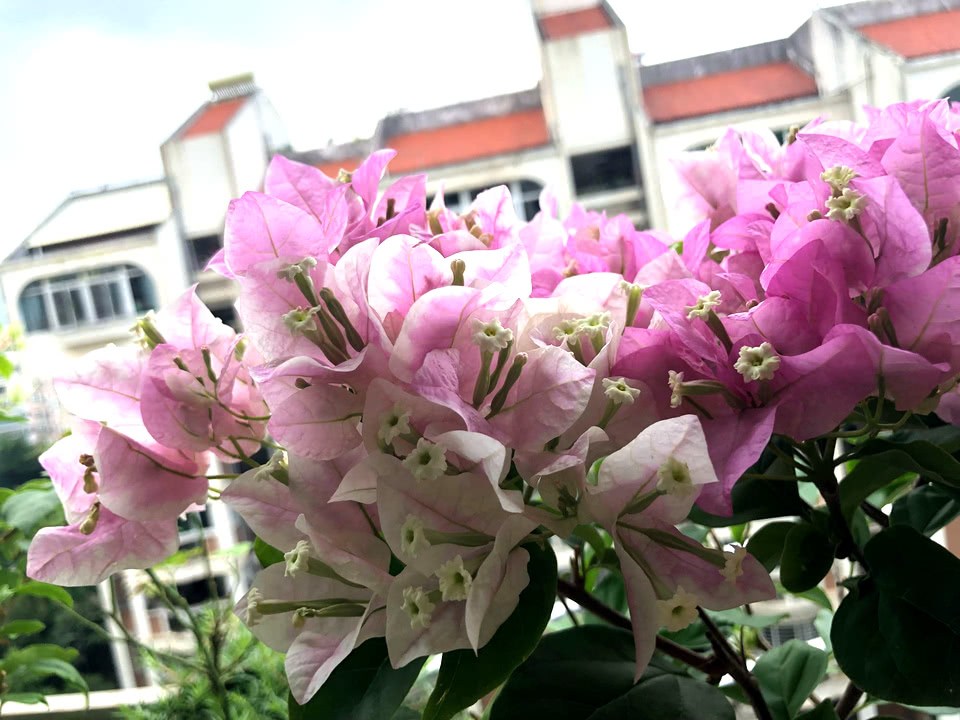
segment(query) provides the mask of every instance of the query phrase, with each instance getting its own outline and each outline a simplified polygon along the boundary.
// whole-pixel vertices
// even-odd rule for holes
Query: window
[[[585,195],[613,190],[640,186],[633,151],[630,145],[574,156],[570,159],[576,195]]]
[[[503,184],[507,186],[512,198],[517,215],[523,220],[530,220],[539,210],[539,195],[543,188],[540,183],[529,180],[515,180]],[[465,212],[476,197],[487,188],[472,188],[463,190],[443,193],[444,205],[450,210],[457,213]]]
[[[32,282],[21,293],[19,303],[22,320],[27,331],[63,330],[93,325],[113,320],[133,317],[155,307],[155,299],[152,282],[140,269],[130,265],[120,265],[77,273],[71,273]]]
[[[944,93],[944,97],[951,103],[960,103],[960,84],[951,88]]]
[[[790,620],[761,629],[761,633],[771,646],[776,647],[785,643],[790,640],[795,639],[806,641],[819,637],[819,633],[812,620],[805,621]]]
[[[196,272],[202,271],[213,256],[222,246],[221,236],[215,235],[193,238],[188,241],[188,251],[190,254],[190,261],[192,265],[192,269]]]

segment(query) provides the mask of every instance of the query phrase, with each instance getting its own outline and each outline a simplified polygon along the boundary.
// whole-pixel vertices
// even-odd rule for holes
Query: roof
[[[960,50],[960,10],[947,10],[939,12],[864,25],[858,29],[862,34],[874,42],[892,50],[902,57],[909,59],[941,54]]]
[[[804,97],[817,95],[817,86],[813,77],[789,62],[774,62],[757,66],[722,72],[643,88],[643,97],[648,115],[654,122],[661,123]]]
[[[75,193],[66,199],[25,241],[26,247],[35,248],[154,226],[167,220],[171,214],[171,204],[167,184],[163,179],[120,186],[106,187],[94,191]]]
[[[392,136],[385,144],[397,150],[398,155],[391,163],[390,170],[394,173],[406,172],[504,154],[549,145],[550,139],[543,111],[538,108],[495,117],[481,119],[444,127]]]
[[[247,101],[247,97],[240,97],[217,102],[210,102],[203,106],[200,110],[178,133],[180,139],[207,134],[221,132]]]
[[[541,37],[546,39],[555,40],[601,30],[605,30],[614,27],[614,22],[602,4],[591,7],[576,10],[539,16],[536,20]]]

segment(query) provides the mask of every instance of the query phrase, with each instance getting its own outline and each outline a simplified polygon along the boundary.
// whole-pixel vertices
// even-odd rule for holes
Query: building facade
[[[389,146],[399,152],[389,168],[393,175],[427,171],[429,195],[441,193],[448,208],[465,208],[483,188],[508,185],[521,218],[537,213],[539,191],[549,185],[564,208],[576,201],[587,208],[627,214],[638,226],[665,228],[678,235],[688,229],[681,210],[668,204],[674,178],[670,159],[678,152],[707,148],[728,126],[768,128],[781,136],[815,118],[863,119],[863,106],[945,96],[960,100],[960,0],[874,0],[817,11],[789,37],[753,46],[648,66],[630,51],[627,29],[607,3],[594,0],[531,0],[541,54],[542,78],[537,88],[430,110],[387,115],[369,138],[300,153],[290,149],[279,117],[249,74],[211,83],[211,97],[160,146],[164,178],[72,194],[0,264],[0,284],[11,322],[22,325],[28,336],[21,362],[41,382],[71,358],[108,342],[126,342],[135,316],[168,302],[194,282],[202,299],[224,322],[235,323],[231,283],[202,269],[222,243],[224,213],[230,199],[259,188],[270,157],[279,152],[335,176],[341,168],[352,169],[371,151]],[[137,573],[126,573],[114,582],[120,611],[132,632],[175,648],[182,639],[170,617],[129,588],[137,584]],[[186,543],[204,543],[211,551],[235,542],[238,530],[229,514],[218,505],[196,528],[184,528]],[[187,564],[174,579],[187,594],[211,569]],[[117,655],[125,686],[145,680],[129,660]],[[212,568],[227,593],[236,588],[228,566]],[[948,545],[960,552],[960,526],[949,529]]]

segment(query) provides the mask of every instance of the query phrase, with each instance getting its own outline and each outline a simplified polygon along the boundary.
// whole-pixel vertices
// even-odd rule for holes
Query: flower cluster
[[[337,179],[279,156],[272,161],[261,193],[247,193],[228,208],[224,247],[210,267],[237,282],[244,339],[213,321],[191,291],[176,306],[138,324],[144,347],[99,350],[58,386],[64,406],[77,417],[74,432],[43,457],[73,525],[41,533],[30,550],[32,576],[61,583],[93,582],[122,567],[145,567],[173,550],[177,515],[207,496],[206,464],[212,459],[250,464],[221,494],[262,539],[285,553],[285,561],[263,569],[236,610],[263,641],[284,652],[291,689],[301,703],[312,696],[355,646],[383,635],[395,668],[428,654],[483,647],[515,609],[528,582],[529,547],[593,524],[610,536],[626,586],[640,673],[652,655],[657,631],[685,628],[700,607],[720,610],[774,596],[766,570],[741,547],[706,547],[677,530],[695,503],[712,514],[730,514],[732,485],[756,462],[774,434],[800,442],[831,432],[867,397],[887,398],[903,411],[955,413],[960,299],[957,118],[944,103],[896,106],[873,114],[868,127],[816,121],[781,146],[762,133],[729,132],[715,148],[677,162],[699,221],[679,243],[660,233],[640,232],[626,219],[575,209],[563,220],[548,193],[532,222],[519,221],[505,187],[485,191],[464,214],[443,207],[441,192],[428,209],[424,176],[403,178],[379,191],[392,151],[380,151]],[[266,434],[278,450],[262,465],[251,459]]]

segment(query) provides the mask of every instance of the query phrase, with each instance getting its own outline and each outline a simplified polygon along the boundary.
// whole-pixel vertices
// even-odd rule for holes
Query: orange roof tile
[[[665,122],[754,106],[817,94],[817,87],[813,78],[792,64],[785,62],[780,62],[643,88],[643,94],[647,113],[654,122]]]
[[[613,23],[605,11],[600,5],[579,10],[545,15],[538,18],[541,35],[547,39],[559,39],[612,27]]]
[[[344,169],[348,171],[353,171],[363,162],[363,158],[348,158],[337,161],[330,161],[317,164],[314,166],[328,176],[334,178],[338,176],[340,170]]]
[[[960,50],[960,10],[951,10],[862,26],[858,31],[871,40],[890,49],[905,58],[914,58],[939,54]]]
[[[186,127],[181,130],[180,137],[184,138],[218,132],[222,130],[236,114],[246,101],[246,96],[208,104]]]
[[[395,135],[386,139],[384,144],[397,150],[398,156],[391,162],[390,170],[393,174],[412,171],[523,150],[549,144],[550,140],[543,111],[539,108],[427,130]]]

